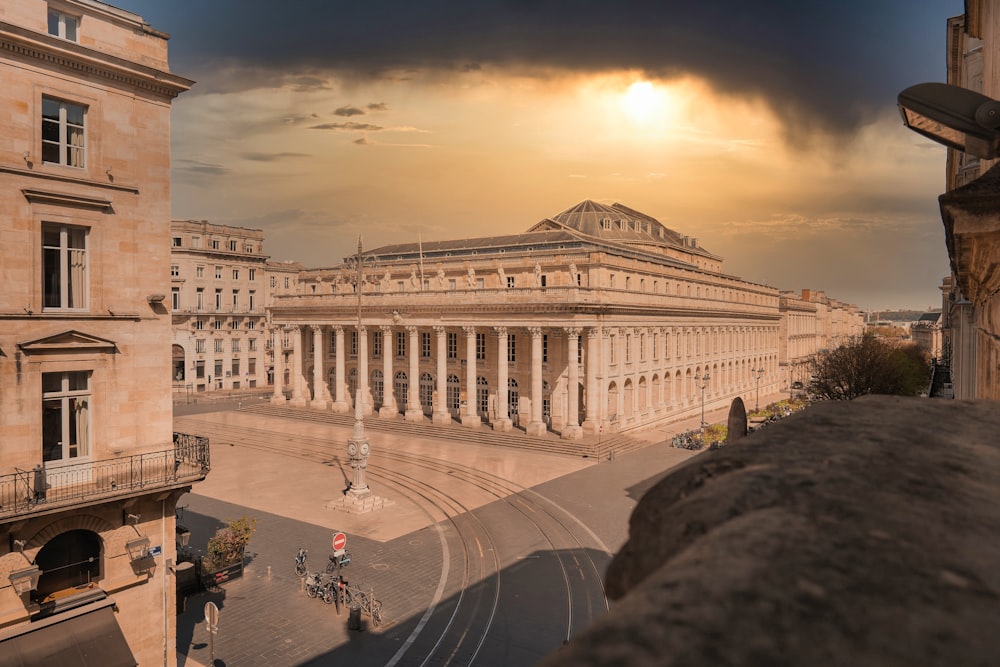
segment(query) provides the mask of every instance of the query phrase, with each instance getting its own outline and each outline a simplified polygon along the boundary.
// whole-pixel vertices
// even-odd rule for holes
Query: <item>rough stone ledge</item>
[[[631,516],[629,539],[610,565],[605,579],[609,596],[619,600],[608,613],[541,664],[550,667],[600,665],[714,667],[722,666],[841,665],[847,666],[1000,665],[1000,402],[936,400],[873,396],[852,401],[820,404],[755,433],[735,445],[696,456],[662,480],[643,497]]]

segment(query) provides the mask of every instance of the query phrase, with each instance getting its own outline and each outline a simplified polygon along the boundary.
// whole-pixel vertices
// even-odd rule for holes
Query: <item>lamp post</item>
[[[762,368],[759,368],[753,371],[754,376],[756,381],[756,390],[755,409],[756,413],[759,409],[759,389],[760,381],[766,370]]]
[[[700,425],[701,427],[702,441],[704,441],[704,434],[706,426],[705,415],[705,390],[709,385],[710,377],[707,371],[704,375],[700,376],[695,375],[694,379],[698,387],[701,391],[701,420]]]

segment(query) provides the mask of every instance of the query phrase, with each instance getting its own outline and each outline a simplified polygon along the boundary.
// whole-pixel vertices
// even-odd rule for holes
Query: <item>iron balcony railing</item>
[[[210,470],[209,438],[174,432],[172,449],[62,466],[47,470],[39,466],[32,470],[17,470],[13,473],[0,476],[0,519],[49,510],[53,508],[135,494],[136,491],[148,491],[177,486],[203,479]]]

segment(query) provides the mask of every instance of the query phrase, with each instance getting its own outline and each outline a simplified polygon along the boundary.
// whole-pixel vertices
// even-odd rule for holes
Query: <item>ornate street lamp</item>
[[[704,439],[705,429],[707,425],[705,419],[705,389],[709,386],[710,376],[707,371],[701,376],[694,376],[694,380],[701,391],[701,420],[700,424],[702,437],[702,442]]]
[[[754,375],[756,382],[756,390],[755,409],[756,413],[759,409],[759,389],[760,381],[762,377],[765,373],[765,369],[761,368],[752,371]]]

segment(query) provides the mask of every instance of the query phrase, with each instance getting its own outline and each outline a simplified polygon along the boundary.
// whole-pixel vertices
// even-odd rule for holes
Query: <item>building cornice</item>
[[[140,90],[169,99],[173,98],[189,89],[193,85],[193,81],[169,72],[146,66],[120,58],[71,42],[32,31],[0,20],[0,50],[26,59],[35,61],[42,65],[64,68],[72,71],[79,76],[93,76],[113,84]]]

